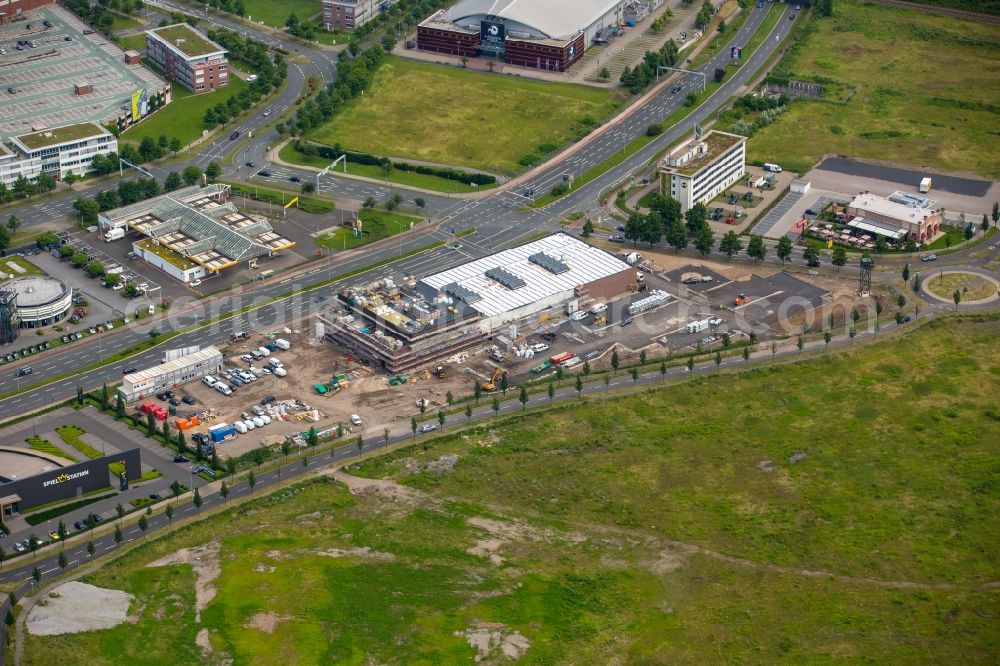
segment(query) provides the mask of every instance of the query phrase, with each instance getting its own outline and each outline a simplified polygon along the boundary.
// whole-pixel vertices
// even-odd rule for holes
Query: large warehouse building
[[[573,301],[606,300],[628,292],[635,279],[635,268],[607,252],[572,237],[560,233],[479,259],[419,280],[413,278],[399,285],[387,279],[342,290],[338,310],[319,316],[325,337],[354,355],[392,373],[405,372],[482,343],[541,312]]]
[[[642,16],[662,4],[662,0],[639,2],[632,0],[549,0],[545,2],[534,0],[461,0],[450,8],[438,11],[418,26],[417,48],[462,57],[482,57],[518,66],[553,71],[565,71],[582,57],[585,49],[619,31],[624,24],[627,7],[642,5]]]

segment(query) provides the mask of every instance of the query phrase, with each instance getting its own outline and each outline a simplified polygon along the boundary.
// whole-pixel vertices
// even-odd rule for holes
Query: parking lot
[[[53,127],[88,121],[100,122],[117,116],[118,111],[130,105],[132,93],[142,88],[159,89],[165,84],[141,65],[125,65],[123,50],[97,33],[83,34],[89,28],[69,12],[55,4],[27,12],[27,20],[10,22],[0,28],[0,49],[6,52],[0,55],[0,140],[31,131],[31,127],[42,124]],[[80,97],[74,93],[74,83],[90,83],[94,92]],[[23,46],[26,41],[33,41],[37,46]]]

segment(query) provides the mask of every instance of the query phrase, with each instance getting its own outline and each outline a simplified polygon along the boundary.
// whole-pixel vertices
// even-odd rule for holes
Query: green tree
[[[581,376],[577,375],[575,381],[575,387],[578,393],[578,397],[582,397],[582,393],[584,386]]]
[[[960,290],[956,289],[953,294],[953,300],[955,305],[956,312],[960,303],[962,299],[962,295]]]
[[[222,171],[221,165],[216,161],[211,161],[207,166],[204,173],[209,182],[214,183]]]
[[[418,427],[418,423],[415,417],[411,417],[411,429],[413,436],[414,437],[415,437]]]
[[[307,444],[310,448],[314,448],[319,444],[318,434],[316,430],[315,426],[311,426],[308,432],[306,440]]]
[[[806,249],[803,254],[803,257],[806,261],[808,266],[812,267],[816,267],[820,265],[820,253],[818,241],[809,241]]]
[[[221,485],[219,492],[220,495],[223,499],[226,503],[229,493],[230,493],[230,489],[226,481],[224,480]]]
[[[473,411],[471,405],[467,404],[465,408],[465,414],[467,418],[467,422],[471,422],[471,416]]]
[[[494,398],[492,402],[492,408],[496,417],[497,416],[500,409],[500,402],[499,398],[495,397]]]
[[[22,223],[15,215],[11,215],[8,220],[6,224],[7,227],[12,234],[16,232],[20,227]]]
[[[504,396],[506,396],[506,392],[509,388],[509,379],[506,372],[502,374],[500,382],[500,387]]]
[[[690,357],[689,357],[686,364],[688,372],[693,372],[693,369],[695,365],[695,361],[693,356],[692,356]]]
[[[747,254],[756,262],[765,258],[767,251],[762,235],[751,235],[747,248]]]
[[[445,424],[446,420],[446,415],[444,410],[439,409],[437,414],[437,418],[439,423],[439,426],[443,428]]]
[[[92,541],[88,541],[86,549],[88,554],[91,558],[95,555],[96,551],[96,547]]]
[[[247,479],[248,485],[252,495],[256,482],[256,477],[252,468],[249,472]]]
[[[720,242],[719,249],[731,259],[733,255],[739,253],[742,248],[742,244],[735,232],[730,230],[723,238]]]
[[[547,388],[547,392],[550,403],[554,397],[555,393],[555,387],[553,382],[549,382]]]
[[[910,267],[908,263],[905,263],[901,274],[904,282],[908,282],[910,277]]]
[[[173,505],[168,504],[165,510],[165,514],[168,519],[169,526],[172,526],[172,520],[174,513]]]
[[[146,428],[147,432],[150,436],[154,435],[156,431],[156,427],[155,418],[152,412],[147,412],[146,417]]]
[[[57,528],[57,534],[61,540],[65,540],[67,538],[68,534],[67,528],[62,520],[59,520]]]
[[[177,499],[182,492],[182,486],[180,482],[175,479],[169,486],[175,500]]]
[[[798,335],[800,336],[797,336],[797,347],[801,354],[802,350],[803,352],[804,344],[804,340],[802,335]]]
[[[831,263],[838,267],[838,272],[841,267],[847,264],[847,253],[845,248],[838,245],[833,249]]]
[[[200,513],[200,508],[202,504],[202,500],[199,489],[195,488],[193,496],[192,501],[198,512]]]
[[[191,186],[197,183],[202,176],[202,172],[200,168],[193,165],[191,165],[184,168],[182,172],[182,178],[185,184]]]
[[[593,235],[594,231],[594,227],[593,222],[589,219],[587,219],[582,226],[581,235],[584,238],[588,238]]]
[[[790,258],[793,248],[792,241],[786,236],[782,236],[777,243],[776,252],[779,259],[784,263]]]
[[[522,412],[526,408],[529,398],[526,387],[523,384],[520,389],[518,398],[522,405]]]
[[[639,371],[638,367],[634,366],[630,369],[630,373],[633,379],[634,384],[638,382],[637,381],[639,376]]]
[[[114,534],[114,540],[116,544],[120,544],[123,540],[123,536],[120,527],[116,524]]]
[[[149,526],[149,522],[145,515],[141,515],[138,521],[138,526],[144,535],[147,530]]]
[[[914,277],[912,290],[916,293],[920,291],[922,284],[922,277],[918,274]]]
[[[667,230],[666,237],[666,242],[674,248],[677,253],[688,246],[688,234],[687,229],[683,223],[679,220],[675,220]]]
[[[708,213],[705,204],[698,202],[690,208],[684,215],[687,227],[690,232],[695,233],[705,225],[707,224],[707,217]]]
[[[473,391],[476,404],[478,405],[483,392],[482,386],[478,380],[474,382],[474,386]]]
[[[616,348],[612,354],[610,362],[613,369],[616,373],[619,368],[620,361]]]
[[[699,228],[694,241],[694,246],[702,256],[706,256],[710,254],[714,246],[714,236],[710,226],[706,223]]]
[[[42,574],[40,570],[36,565],[33,569],[32,574],[33,579],[37,582],[41,582]]]

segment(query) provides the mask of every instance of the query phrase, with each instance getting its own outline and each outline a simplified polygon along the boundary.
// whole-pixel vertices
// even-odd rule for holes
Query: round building
[[[51,276],[31,276],[13,279],[0,287],[3,292],[14,295],[13,303],[16,307],[16,315],[20,328],[36,328],[53,324],[66,316],[72,305],[72,289],[65,283]]]

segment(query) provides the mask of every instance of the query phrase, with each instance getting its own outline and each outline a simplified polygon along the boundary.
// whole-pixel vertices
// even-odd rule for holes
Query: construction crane
[[[489,381],[482,385],[482,389],[485,391],[493,391],[497,390],[497,382],[503,374],[502,368],[496,367]]]

